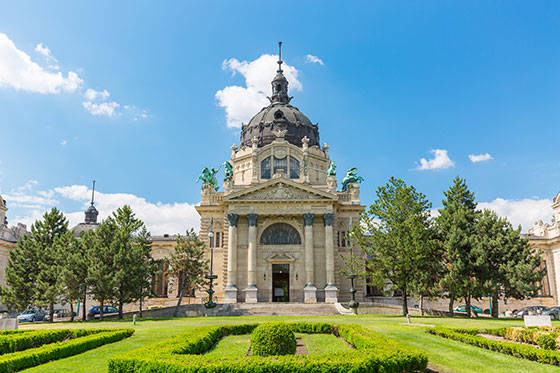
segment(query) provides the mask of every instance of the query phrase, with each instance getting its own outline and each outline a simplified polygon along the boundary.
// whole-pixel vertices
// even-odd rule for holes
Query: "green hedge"
[[[491,340],[484,337],[475,335],[458,332],[454,329],[442,328],[433,328],[426,331],[432,334],[470,344],[475,346],[525,359],[558,366],[560,365],[560,352],[542,349],[537,348],[533,346],[512,342]],[[489,330],[485,330],[487,333]]]
[[[43,345],[37,348],[30,348],[26,350],[7,354],[0,356],[0,373],[16,371],[33,367],[50,361],[72,356],[108,343],[111,343],[128,337],[134,333],[134,329],[99,329],[83,330],[73,330],[69,335],[76,337],[62,342],[57,342]]]
[[[341,336],[356,348],[343,353],[329,354],[317,356],[299,356],[291,355],[266,357],[256,356],[239,358],[209,357],[200,353],[204,352],[221,338],[231,334],[248,334],[255,328],[254,324],[227,326],[205,327],[193,329],[168,339],[121,354],[109,360],[108,371],[112,373],[157,372],[176,373],[174,372],[205,373],[215,372],[220,373],[245,373],[286,372],[294,373],[345,372],[355,373],[378,372],[390,373],[424,371],[427,365],[427,358],[424,354],[388,339],[373,331],[356,325],[345,325],[337,327],[331,324],[307,323],[288,323],[293,330],[301,331],[306,330],[317,333],[338,330]],[[193,341],[199,341],[200,347],[196,348],[192,347]],[[174,351],[191,351],[191,354],[179,354]],[[216,338],[212,343],[207,341]],[[243,329],[248,333],[240,333]]]
[[[293,328],[287,324],[282,322],[271,322],[262,324],[254,329],[251,336],[251,346],[252,354],[256,356],[270,356],[291,355],[295,354],[296,350],[297,344],[293,330]]]

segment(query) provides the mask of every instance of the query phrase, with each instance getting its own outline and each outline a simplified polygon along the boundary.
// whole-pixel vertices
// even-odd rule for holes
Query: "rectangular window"
[[[341,240],[340,247],[346,247],[346,233],[348,232],[342,231],[340,233]]]
[[[548,277],[548,273],[546,273],[544,277],[541,279],[540,284],[541,288],[538,292],[539,297],[540,296],[549,296],[551,295],[550,291],[550,287]],[[547,268],[546,261],[542,261],[540,267],[539,266],[539,271],[546,270]]]
[[[271,161],[270,157],[266,157],[261,163],[261,178],[264,179],[270,179],[271,177]]]
[[[294,157],[290,157],[290,178],[293,179],[298,179],[300,176],[300,165],[299,161],[295,158]]]
[[[287,157],[283,158],[284,159],[279,159],[275,157],[274,158],[274,172],[275,174],[278,170],[283,169],[286,173],[288,168],[287,165]]]
[[[168,269],[168,263],[160,260],[157,264],[156,273],[152,277],[152,292],[155,297],[167,297],[168,287],[167,275],[166,273]]]

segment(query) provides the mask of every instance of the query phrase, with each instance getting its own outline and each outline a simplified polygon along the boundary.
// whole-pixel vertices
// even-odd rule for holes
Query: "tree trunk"
[[[498,318],[499,316],[499,294],[496,290],[495,294],[492,295],[492,317],[494,318]]]
[[[75,315],[73,307],[73,302],[70,302],[70,312],[71,318],[70,322],[73,322],[74,320]]]
[[[139,317],[142,318],[143,316],[142,308],[143,304],[143,300],[142,297],[139,301]]]
[[[179,298],[173,314],[173,317],[177,317],[178,316],[179,308],[182,302],[183,294],[183,289],[181,289],[181,291],[179,293]]]
[[[54,304],[52,301],[49,305],[49,322],[54,322]]]
[[[452,293],[450,294],[449,303],[449,315],[450,317],[454,317],[454,311],[453,309],[455,297],[454,293]]]
[[[83,299],[82,316],[82,320],[85,321],[86,321],[87,317],[86,306],[86,300],[87,294],[84,290]]]
[[[407,296],[406,290],[403,289],[402,292],[402,308],[403,316],[409,315],[408,314]]]
[[[103,315],[104,301],[101,301],[100,304],[100,309],[99,307],[100,313],[100,318],[99,316],[100,321],[103,321]]]
[[[423,317],[424,313],[424,297],[422,294],[420,297],[420,306],[421,314]]]
[[[123,319],[123,305],[122,300],[119,300],[118,309],[118,317],[119,319]]]
[[[467,317],[470,318],[471,316],[471,301],[470,290],[468,290],[465,299],[466,309]]]

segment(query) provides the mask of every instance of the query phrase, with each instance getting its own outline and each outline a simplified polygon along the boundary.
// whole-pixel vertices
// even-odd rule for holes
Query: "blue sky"
[[[119,204],[130,203],[156,234],[178,232],[198,222],[193,206],[200,200],[200,185],[194,182],[203,166],[217,166],[230,156],[230,145],[239,142],[239,120],[259,111],[260,103],[247,104],[248,96],[262,99],[276,68],[267,55],[277,54],[277,41],[284,41],[283,57],[294,73],[289,77],[293,104],[319,125],[321,142],[327,142],[340,171],[356,166],[364,179],[361,197],[365,205],[374,201],[376,188],[395,175],[427,195],[436,208],[441,206],[442,193],[456,175],[466,178],[482,207],[490,207],[527,229],[535,219],[551,220],[551,199],[560,189],[560,156],[558,149],[560,106],[560,40],[558,36],[559,2],[502,1],[356,2],[297,1],[277,2],[150,2],[146,1],[98,2],[3,2],[0,16],[0,192],[8,202],[10,223],[30,222],[52,206],[59,206],[74,223],[82,220],[91,181],[97,180],[99,208],[103,217]],[[489,159],[473,163],[468,155],[484,157]],[[227,118],[226,109],[237,115]]]

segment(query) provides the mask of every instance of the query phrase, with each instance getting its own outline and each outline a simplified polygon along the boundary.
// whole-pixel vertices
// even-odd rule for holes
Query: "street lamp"
[[[353,254],[352,241],[349,236],[348,238],[350,257],[350,264],[351,262],[350,268],[351,272],[348,277],[351,281],[351,287],[350,291],[351,295],[351,300],[348,304],[349,308],[352,309],[353,313],[357,315],[357,310],[359,306],[359,302],[356,301],[355,296],[356,290],[354,286],[354,279],[356,278],[353,258]],[[350,217],[349,226],[349,233],[352,229],[352,217]]]
[[[219,276],[213,275],[213,250],[214,244],[213,237],[214,239],[213,224],[213,218],[211,218],[210,229],[208,234],[210,246],[210,274],[204,277],[209,280],[209,287],[207,291],[208,295],[208,302],[204,303],[205,307],[210,309],[216,307],[216,303],[214,303],[213,298],[214,291],[213,288],[213,281]]]

